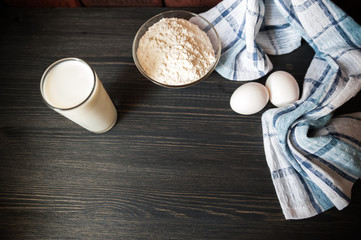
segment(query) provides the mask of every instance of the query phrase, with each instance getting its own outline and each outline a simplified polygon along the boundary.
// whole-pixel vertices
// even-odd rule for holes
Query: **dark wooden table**
[[[285,220],[276,196],[264,155],[261,124],[261,112],[251,116],[236,115],[229,107],[230,96],[241,83],[228,81],[215,72],[205,81],[189,88],[176,90],[166,89],[155,85],[143,77],[134,65],[131,52],[132,41],[138,28],[151,16],[166,10],[162,8],[54,9],[20,9],[2,8],[0,15],[0,239],[326,239],[337,236],[353,236],[346,239],[361,239],[361,185],[359,180],[353,188],[351,205],[341,211],[332,209],[315,217],[304,220]],[[112,131],[99,135],[90,133],[49,109],[42,100],[39,89],[41,75],[48,65],[59,58],[74,56],[84,59],[94,67],[117,108],[119,119]],[[275,70],[287,70],[301,83],[314,52],[304,42],[302,47],[288,55],[271,57]],[[359,94],[335,113],[359,112],[361,96]],[[189,9],[198,13],[202,9]],[[265,83],[264,77],[257,82]]]

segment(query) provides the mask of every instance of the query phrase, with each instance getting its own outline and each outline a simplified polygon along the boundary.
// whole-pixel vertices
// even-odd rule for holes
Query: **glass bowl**
[[[190,86],[200,82],[208,77],[212,73],[216,66],[220,58],[221,48],[221,42],[218,34],[212,24],[204,18],[197,14],[188,11],[180,10],[173,10],[161,13],[153,17],[144,23],[140,28],[136,34],[133,42],[132,51],[133,58],[136,66],[141,73],[148,79],[154,83],[164,87],[171,88],[182,88]],[[203,31],[207,34],[212,44],[214,51],[215,56],[215,60],[213,64],[209,69],[207,73],[202,77],[196,80],[186,84],[180,85],[170,85],[159,82],[148,75],[144,69],[141,65],[137,57],[137,52],[139,41],[143,35],[147,32],[148,28],[150,27],[162,19],[163,18],[181,18],[187,20],[196,25]]]

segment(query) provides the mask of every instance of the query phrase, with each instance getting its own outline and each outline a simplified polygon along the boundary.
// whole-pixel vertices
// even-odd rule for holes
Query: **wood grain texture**
[[[84,7],[161,7],[164,5],[163,4],[162,0],[81,0],[82,3]]]
[[[37,7],[46,7],[44,8],[53,7],[81,7],[82,5],[80,0],[1,0],[6,6],[17,7],[32,7],[30,8]]]
[[[206,7],[210,8],[216,6],[222,0],[164,0],[164,3],[165,7]]]
[[[241,84],[223,79],[215,72],[205,81],[189,88],[176,90],[162,88],[153,84],[142,76],[134,65],[131,53],[132,42],[136,32],[146,19],[165,10],[164,8],[68,9],[13,9],[1,8],[0,13],[1,22],[0,52],[0,239],[324,239],[341,235],[350,239],[359,239],[361,214],[361,185],[358,181],[353,189],[351,205],[341,211],[332,209],[318,216],[306,220],[294,221],[284,220],[271,180],[263,149],[261,122],[261,113],[250,116],[239,116],[229,108],[229,99],[234,90]],[[41,75],[48,65],[59,58],[72,56],[82,58],[94,67],[117,108],[119,119],[114,128],[105,134],[97,135],[88,132],[46,107],[41,98],[39,88]],[[292,73],[300,83],[313,56],[313,51],[304,43],[301,48],[288,55],[270,57],[276,70],[286,70]],[[360,94],[342,107],[339,112],[359,111]],[[198,12],[203,9],[189,9]],[[264,83],[264,77],[259,82]]]

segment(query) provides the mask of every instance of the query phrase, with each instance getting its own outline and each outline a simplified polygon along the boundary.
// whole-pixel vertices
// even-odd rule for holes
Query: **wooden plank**
[[[79,0],[2,0],[2,2],[8,6],[15,7],[80,7],[82,6]]]
[[[162,0],[81,0],[85,7],[161,7],[164,5],[163,4]]]
[[[222,0],[164,0],[164,3],[166,7],[213,7],[218,4]]]
[[[0,68],[1,76],[0,89],[0,239],[241,239],[324,239],[336,236],[354,239],[361,233],[359,226],[361,218],[361,185],[359,180],[353,188],[351,205],[341,211],[331,209],[316,217],[299,221],[286,221],[282,214],[263,152],[261,113],[250,116],[237,115],[229,108],[229,99],[234,90],[243,83],[227,81],[215,72],[206,80],[190,88],[175,90],[162,88],[153,84],[139,73],[133,62],[131,48],[133,39],[139,27],[149,18],[163,11],[163,8],[117,8],[13,9],[1,8],[0,13]],[[119,120],[112,130],[100,135],[90,133],[49,109],[41,99],[39,88],[41,75],[48,65],[59,58],[71,56],[83,58],[94,67],[118,110]],[[275,69],[290,71],[300,83],[314,54],[308,44],[304,44],[291,54],[270,57]],[[349,112],[359,108],[360,93],[339,110]],[[205,10],[204,9],[187,9],[197,13]],[[259,82],[264,83],[264,77]]]

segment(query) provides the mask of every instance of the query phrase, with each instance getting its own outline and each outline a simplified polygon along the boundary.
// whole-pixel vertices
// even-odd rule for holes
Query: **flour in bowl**
[[[148,29],[148,30],[142,37],[139,42],[139,46],[137,50],[137,55],[139,62],[147,74],[156,81],[168,85],[183,85],[191,83],[203,77],[210,69],[216,60],[213,47],[206,33],[196,25],[184,19],[176,18],[163,18]]]

